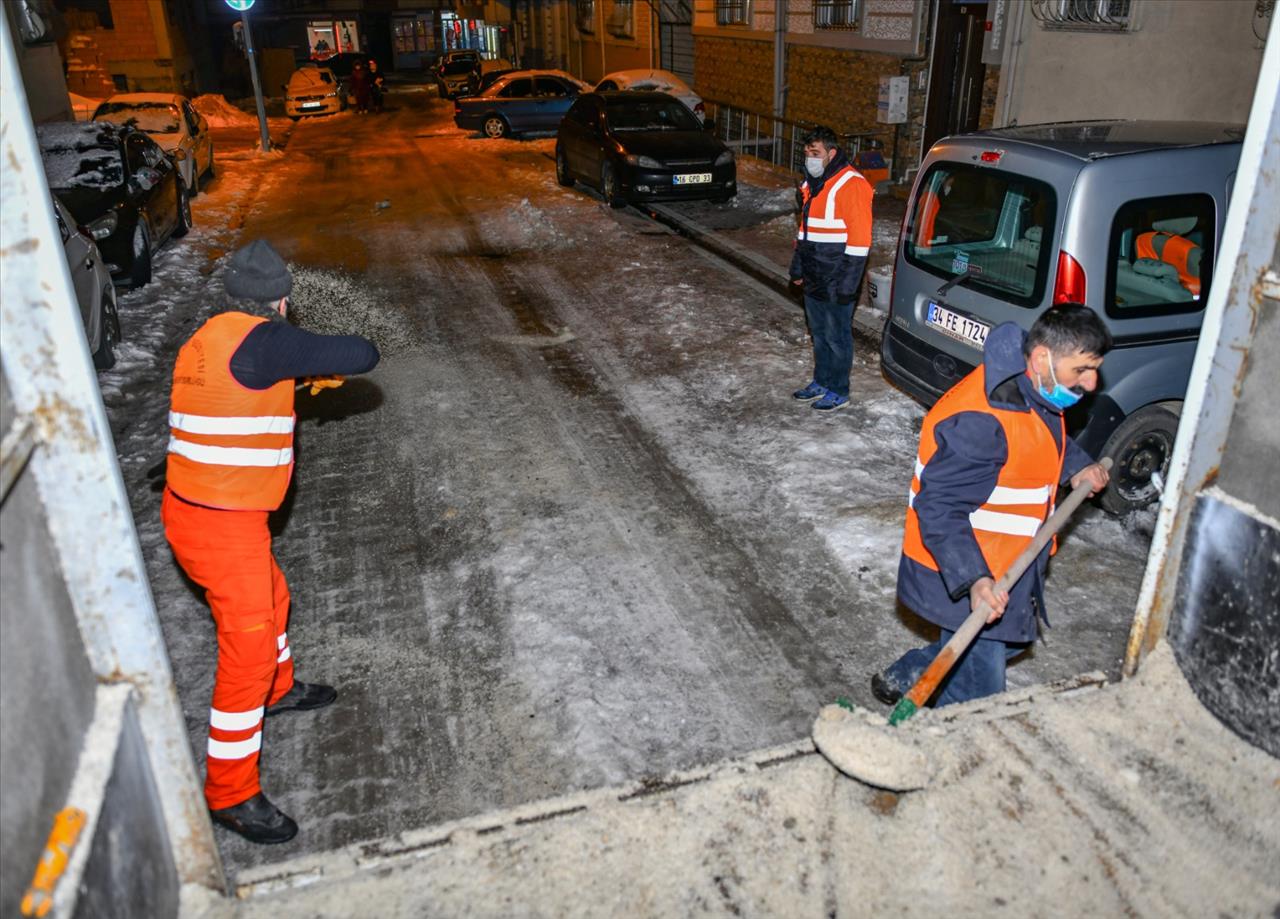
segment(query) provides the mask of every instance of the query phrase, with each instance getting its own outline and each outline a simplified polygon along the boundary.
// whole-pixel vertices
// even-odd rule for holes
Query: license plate
[[[947,309],[931,301],[926,309],[926,323],[931,326],[954,338],[981,350],[984,345],[990,326]]]
[[[706,184],[712,182],[712,175],[707,173],[699,174],[682,174],[673,176],[673,185]]]
[[[301,104],[301,108],[318,108],[322,106],[322,102],[306,102]]]

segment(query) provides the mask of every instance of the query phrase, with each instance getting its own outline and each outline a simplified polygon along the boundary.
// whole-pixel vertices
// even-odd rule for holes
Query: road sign
[[[256,0],[224,0],[231,9],[240,12],[247,12],[254,4]]]

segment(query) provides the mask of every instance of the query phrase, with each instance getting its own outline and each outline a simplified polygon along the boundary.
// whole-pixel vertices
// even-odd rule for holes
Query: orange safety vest
[[[175,363],[169,419],[170,429],[166,479],[169,488],[186,501],[218,509],[272,511],[280,505],[287,489],[293,469],[294,380],[283,380],[264,390],[249,389],[234,379],[229,361],[252,329],[269,320],[239,312],[226,312],[210,318],[182,347]]]
[[[915,245],[922,248],[929,248],[934,237],[936,220],[940,209],[941,197],[937,192],[931,190],[926,192],[922,199],[920,209],[920,221],[915,240]]]
[[[1136,239],[1136,253],[1138,257],[1159,260],[1171,265],[1178,271],[1180,283],[1195,296],[1200,293],[1200,278],[1191,274],[1188,265],[1189,254],[1197,248],[1196,244],[1182,236],[1162,232],[1154,231],[1141,234]],[[1162,240],[1158,246],[1158,238]]]
[[[999,409],[989,405],[984,386],[984,369],[980,365],[945,394],[927,414],[922,427],[915,470],[910,487],[903,551],[909,558],[937,572],[939,566],[922,541],[914,503],[920,489],[920,477],[937,448],[933,433],[938,423],[961,412],[980,411],[999,420],[1008,443],[1008,458],[1000,471],[995,488],[983,504],[969,515],[970,525],[989,569],[997,578],[1007,571],[1020,553],[1028,545],[1054,505],[1064,457],[1049,429],[1036,412]],[[1066,443],[1065,421],[1059,416],[1062,445]]]
[[[873,190],[863,175],[851,166],[845,166],[827,180],[810,204],[810,191],[808,179],[801,186],[802,210],[797,239],[820,243],[836,243],[843,246],[846,255],[868,256],[872,240],[872,203]],[[852,182],[851,190],[840,196],[840,191]]]

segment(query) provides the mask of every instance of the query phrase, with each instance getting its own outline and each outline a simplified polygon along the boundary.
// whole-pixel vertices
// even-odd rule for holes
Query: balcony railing
[[[750,155],[796,172],[803,172],[804,150],[803,138],[816,124],[789,120],[748,110],[732,104],[710,99],[703,99],[706,117],[714,122],[714,134],[737,154]],[[878,131],[838,135],[841,148],[851,160],[873,141],[878,140],[882,143],[890,136],[889,132]]]

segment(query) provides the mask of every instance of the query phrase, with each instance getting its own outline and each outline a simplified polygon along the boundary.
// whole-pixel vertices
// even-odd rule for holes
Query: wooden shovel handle
[[[986,623],[991,611],[988,604],[979,603],[905,696],[890,718],[890,722],[896,724],[924,706],[954,665]],[[994,590],[999,593],[1010,589],[1091,492],[1084,487],[1074,489],[1040,528],[1029,544],[996,583]],[[1101,459],[1100,464],[1109,471],[1112,464],[1110,457]],[[900,707],[904,713],[899,717]],[[903,706],[909,701],[911,706]]]

